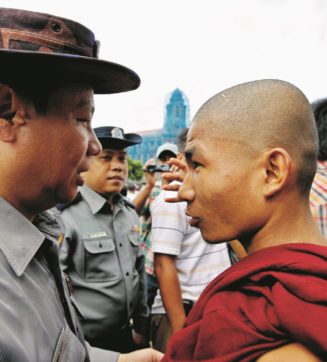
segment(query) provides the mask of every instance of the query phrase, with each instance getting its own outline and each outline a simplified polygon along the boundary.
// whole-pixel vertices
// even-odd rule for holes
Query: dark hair
[[[178,151],[180,152],[184,152],[185,149],[187,136],[188,132],[188,128],[182,128],[177,138],[177,143]]]
[[[32,103],[39,114],[44,115],[47,113],[48,108],[50,99],[53,94],[61,88],[66,86],[75,84],[78,85],[84,85],[77,82],[67,82],[64,80],[42,79],[36,79],[32,80],[28,78],[21,80],[8,80],[1,77],[0,82],[7,85],[13,89],[20,97],[24,98]]]
[[[34,105],[35,109],[39,114],[44,115],[47,113],[49,103],[49,99],[50,99],[52,95],[58,89],[54,88],[46,87],[41,85],[39,88],[33,87],[26,89],[23,86],[22,88],[18,86],[13,87],[19,96],[28,100],[29,101]]]
[[[318,133],[319,143],[318,160],[322,161],[327,160],[327,98],[324,98],[311,103],[315,119],[317,129]]]

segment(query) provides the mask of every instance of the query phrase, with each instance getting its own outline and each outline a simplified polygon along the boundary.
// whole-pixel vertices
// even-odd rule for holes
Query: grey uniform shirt
[[[89,361],[89,352],[92,361],[103,362],[101,361],[113,362],[117,360],[118,354],[114,352],[105,351],[90,347],[85,344],[75,312],[71,302],[68,290],[63,280],[59,265],[54,227],[54,220],[46,214],[37,218],[38,228],[30,222],[4,199],[0,198],[0,324],[0,361],[12,362],[83,361]]]
[[[60,260],[63,271],[69,275],[72,283],[74,296],[85,318],[82,322],[83,330],[87,338],[96,338],[126,326],[131,317],[137,333],[145,334],[149,310],[146,299],[144,260],[143,252],[140,246],[139,219],[133,207],[120,195],[116,195],[113,210],[103,197],[84,185],[80,190],[79,199],[62,210],[60,218],[65,236],[60,248]]]

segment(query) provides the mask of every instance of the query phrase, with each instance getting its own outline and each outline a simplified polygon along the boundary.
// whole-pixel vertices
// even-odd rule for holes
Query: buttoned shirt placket
[[[122,205],[119,201],[119,203],[115,204],[113,208],[112,216],[110,219],[110,227],[112,234],[113,239],[116,246],[116,250],[122,273],[122,276],[124,280],[126,300],[127,316],[132,315],[133,304],[132,303],[132,293],[133,287],[132,283],[133,277],[133,270],[129,270],[127,266],[131,265],[130,260],[128,246],[123,243],[124,238],[121,234],[121,230],[119,228],[119,222],[116,228],[115,220],[118,220],[119,215],[122,211]],[[129,323],[128,318],[125,324]]]

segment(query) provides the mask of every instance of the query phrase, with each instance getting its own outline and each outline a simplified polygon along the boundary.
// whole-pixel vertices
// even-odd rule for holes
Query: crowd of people
[[[127,148],[142,142],[142,138],[113,124],[93,129],[94,95],[126,92],[137,88],[141,81],[135,72],[121,65],[98,58],[99,44],[91,31],[79,23],[52,15],[22,10],[0,8],[0,58],[4,69],[0,74],[0,289],[0,361],[25,362],[46,361],[167,362],[210,361],[229,362],[323,361],[327,359],[327,340],[325,329],[327,322],[327,181],[327,98],[311,104],[299,88],[288,82],[275,79],[257,80],[237,85],[216,94],[201,106],[188,129],[183,129],[174,143],[164,143],[143,167],[145,184],[137,193],[132,186],[126,197],[121,193],[128,184]]]

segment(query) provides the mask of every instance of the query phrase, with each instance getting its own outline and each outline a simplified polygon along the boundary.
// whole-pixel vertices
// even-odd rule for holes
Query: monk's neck
[[[308,205],[303,205],[294,210],[284,213],[280,213],[272,214],[268,221],[253,235],[249,238],[242,240],[240,240],[249,255],[250,254],[261,249],[262,249],[283,244],[296,243],[309,243],[327,246],[327,240],[321,234],[318,227],[313,219]]]

